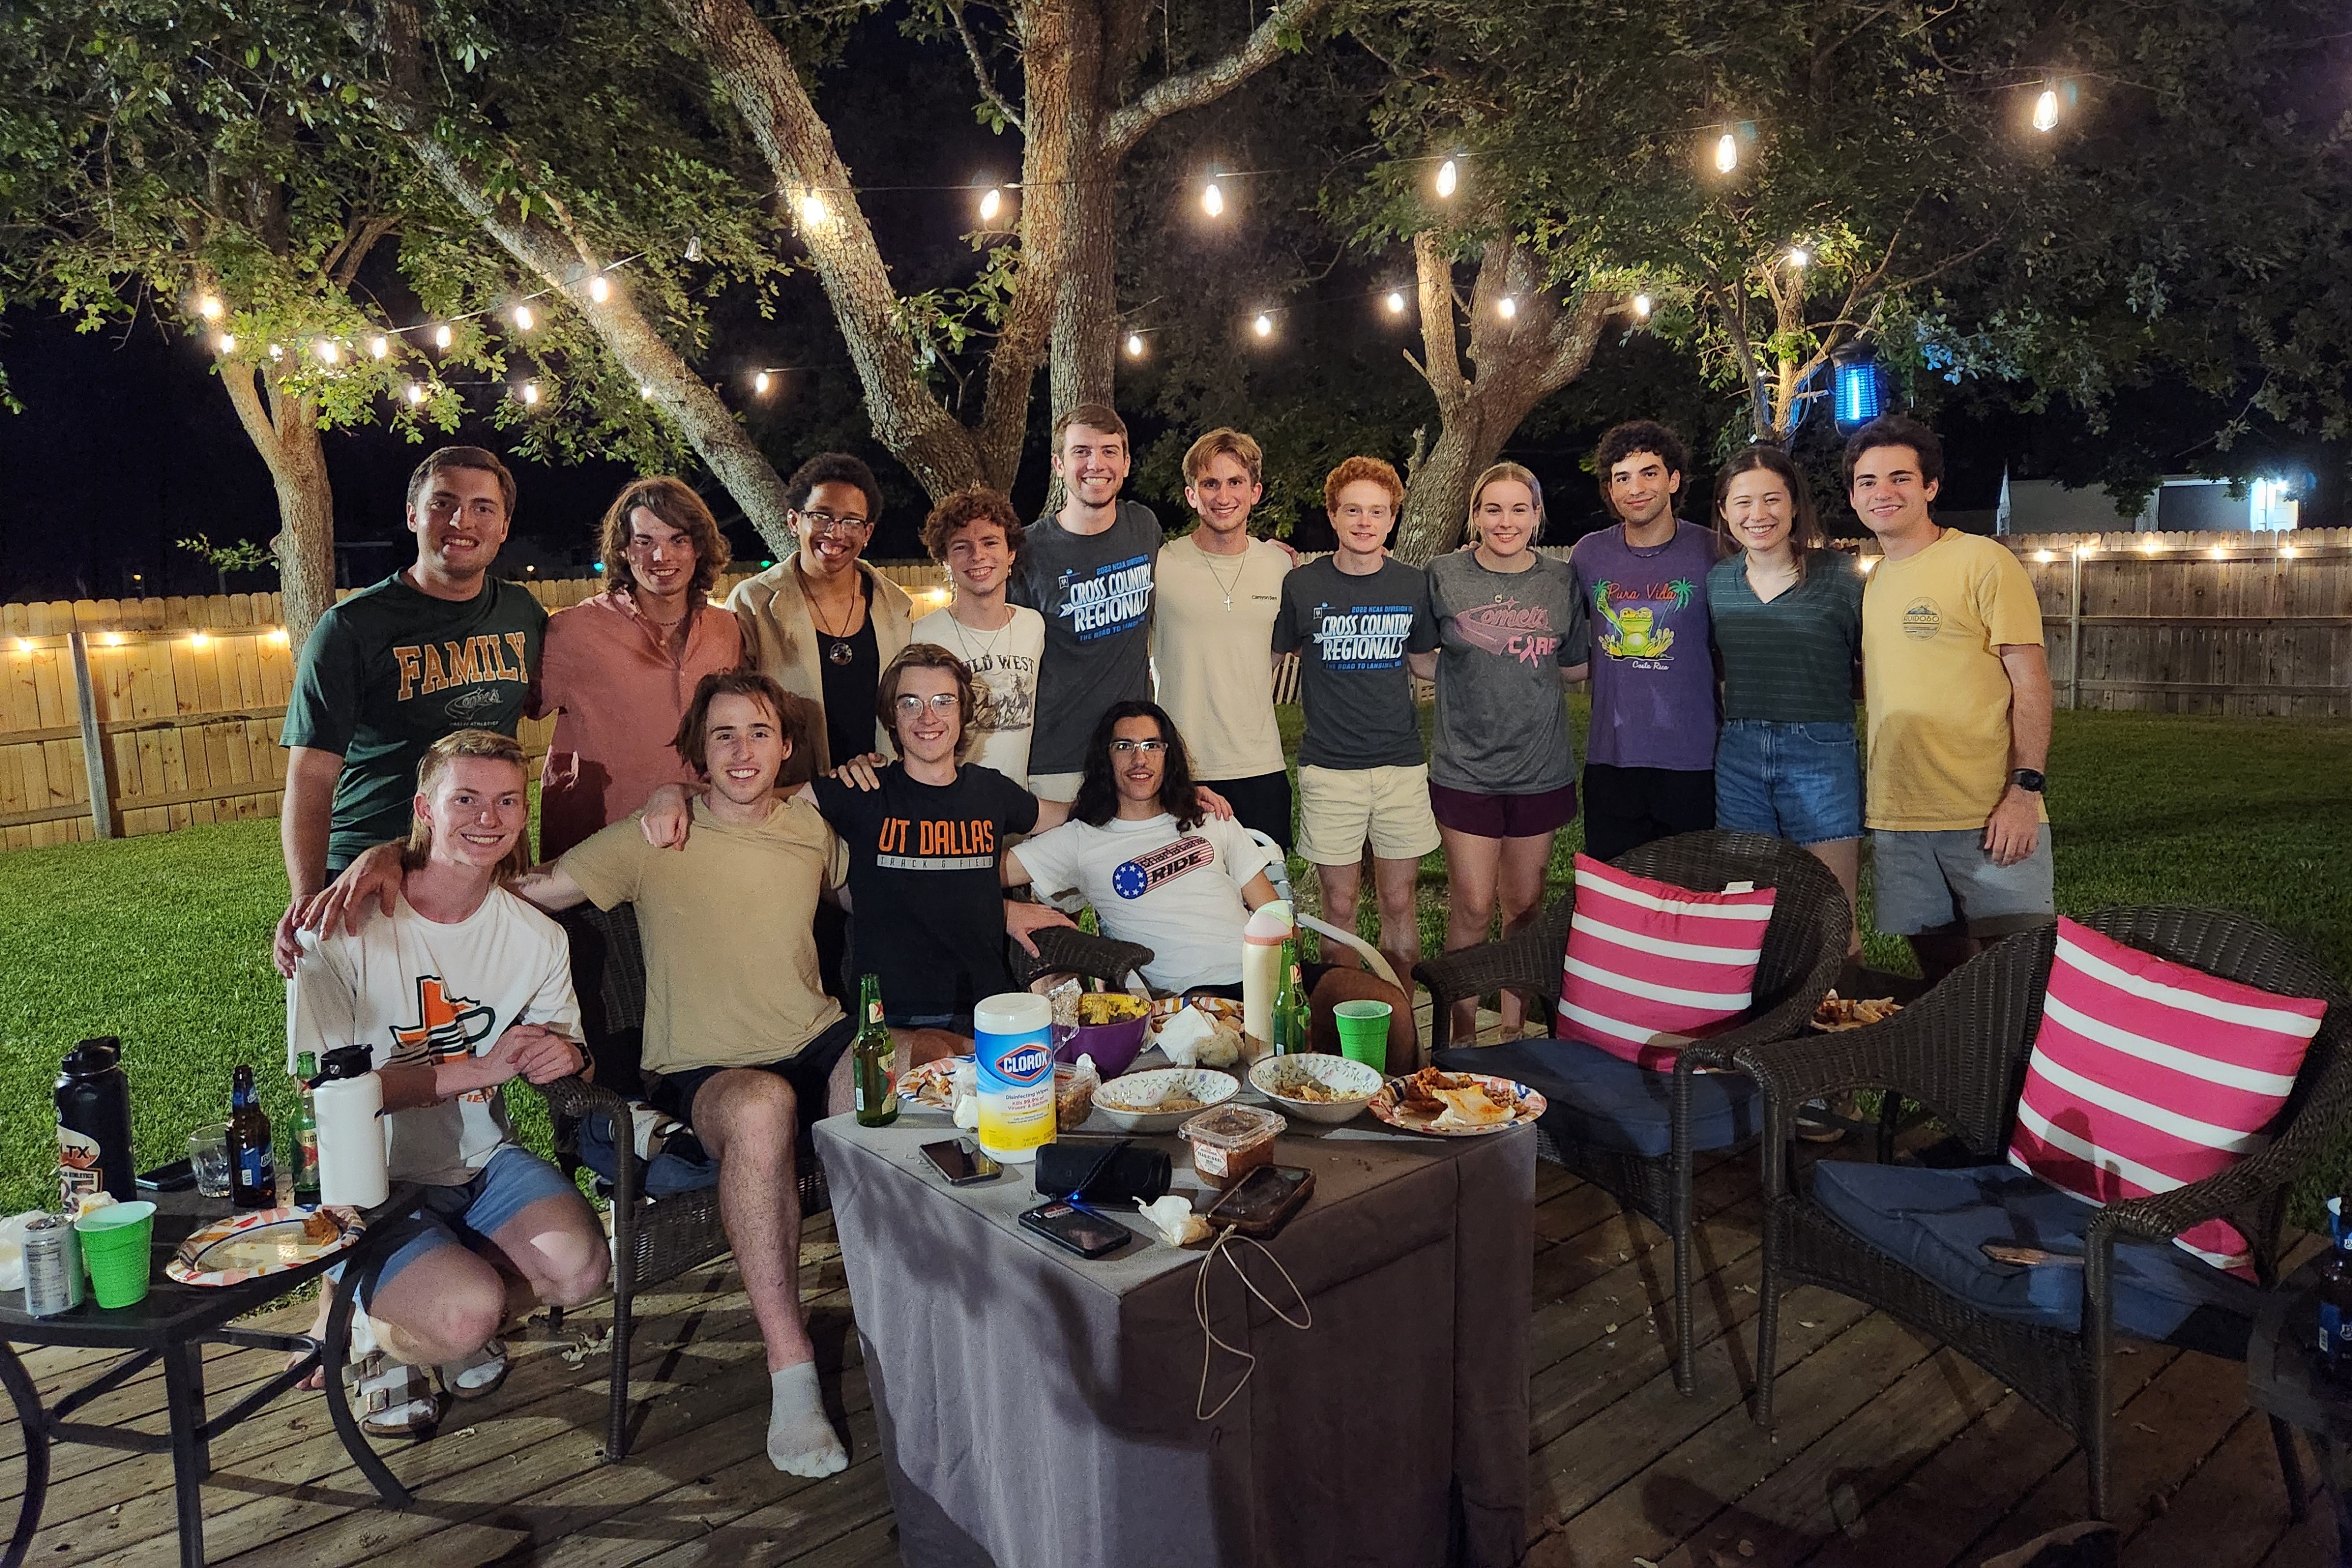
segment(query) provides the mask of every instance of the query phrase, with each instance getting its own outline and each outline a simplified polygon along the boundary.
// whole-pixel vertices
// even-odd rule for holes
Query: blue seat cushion
[[[1665,1157],[1671,1151],[1672,1073],[1647,1070],[1587,1044],[1555,1039],[1531,1039],[1488,1047],[1454,1048],[1435,1052],[1433,1060],[1446,1070],[1486,1073],[1526,1083],[1544,1095],[1549,1107],[1538,1124],[1555,1138],[1647,1157]],[[1706,1073],[1693,1075],[1690,1144],[1696,1152],[1734,1146],[1760,1132],[1762,1111],[1756,1084],[1744,1073]]]
[[[690,1134],[673,1137],[668,1145],[644,1167],[641,1176],[643,1196],[656,1198],[716,1186],[719,1166]],[[609,1116],[596,1113],[582,1119],[577,1142],[577,1157],[608,1186],[616,1181],[618,1161]]]
[[[2081,1325],[2084,1270],[2076,1264],[2022,1265],[1994,1262],[1980,1250],[1990,1241],[2080,1257],[2092,1207],[2028,1173],[2006,1165],[1938,1170],[1828,1159],[1813,1167],[1813,1200],[1853,1234],[1982,1312],[2006,1320],[2074,1332]],[[2170,1243],[2118,1240],[2113,1258],[2114,1322],[2126,1333],[2242,1359],[2261,1290],[2193,1258]]]

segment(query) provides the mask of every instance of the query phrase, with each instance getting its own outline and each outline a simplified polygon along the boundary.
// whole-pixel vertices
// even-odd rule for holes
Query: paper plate
[[[205,1226],[184,1239],[164,1270],[171,1279],[189,1285],[220,1287],[295,1269],[354,1245],[365,1228],[354,1213],[341,1208],[280,1207],[238,1214]]]
[[[1536,1121],[1549,1108],[1543,1095],[1526,1085],[1493,1075],[1450,1071],[1445,1075],[1455,1082],[1474,1082],[1482,1086],[1509,1091],[1512,1101],[1511,1115],[1488,1125],[1471,1127],[1436,1126],[1431,1116],[1400,1106],[1399,1079],[1387,1082],[1366,1107],[1375,1118],[1401,1130],[1442,1136],[1480,1136]]]

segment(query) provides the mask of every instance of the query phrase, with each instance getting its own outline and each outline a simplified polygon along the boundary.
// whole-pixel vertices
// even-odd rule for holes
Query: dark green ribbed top
[[[1769,602],[1760,601],[1747,580],[1744,554],[1736,554],[1710,569],[1707,590],[1714,637],[1721,656],[1724,679],[1724,717],[1790,723],[1854,722],[1853,672],[1860,644],[1864,579],[1853,558],[1842,551],[1822,550],[1813,554],[1803,580]]]

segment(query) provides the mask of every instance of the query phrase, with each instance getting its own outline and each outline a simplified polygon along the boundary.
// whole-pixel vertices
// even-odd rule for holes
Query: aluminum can
[[[28,1316],[42,1317],[66,1312],[79,1305],[83,1299],[83,1278],[77,1235],[71,1220],[58,1215],[43,1215],[26,1223],[22,1249],[26,1271],[25,1309]]]

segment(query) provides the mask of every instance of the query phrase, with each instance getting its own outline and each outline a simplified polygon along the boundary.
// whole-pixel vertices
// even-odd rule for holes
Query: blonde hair
[[[433,743],[420,761],[416,778],[416,795],[430,796],[442,775],[460,758],[477,758],[506,762],[513,766],[527,786],[528,769],[525,750],[516,738],[488,729],[471,728],[454,731]],[[412,815],[408,839],[402,854],[403,870],[415,870],[425,862],[432,846],[433,826],[425,818]],[[515,842],[494,869],[494,879],[502,884],[529,870],[531,861],[527,831],[518,833]]]
[[[1220,427],[1198,438],[1186,451],[1181,465],[1187,486],[1195,484],[1210,461],[1220,455],[1232,456],[1244,466],[1253,484],[1263,484],[1263,450],[1252,436],[1229,427]]]
[[[1485,489],[1496,482],[1516,481],[1528,486],[1533,502],[1537,518],[1537,530],[1539,534],[1545,516],[1541,484],[1530,470],[1517,463],[1499,462],[1489,466],[1475,480],[1469,504],[1466,527],[1469,538],[1475,543],[1480,538],[1476,524],[1476,514]],[[1531,549],[1536,541],[1531,538],[1528,543]]]

